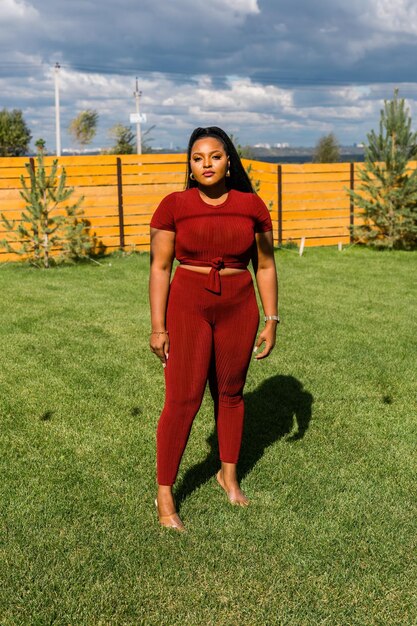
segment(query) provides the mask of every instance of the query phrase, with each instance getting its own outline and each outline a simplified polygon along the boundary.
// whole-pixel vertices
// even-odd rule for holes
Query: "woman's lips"
[[[214,175],[214,172],[205,172],[204,171],[203,176],[208,177],[210,177]]]

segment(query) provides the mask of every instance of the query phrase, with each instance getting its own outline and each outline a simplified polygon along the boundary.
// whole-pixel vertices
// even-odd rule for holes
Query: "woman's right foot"
[[[179,531],[186,531],[185,527],[176,511],[172,493],[161,493],[159,490],[158,496],[155,500],[155,504],[157,511],[160,524],[165,527],[172,528]]]

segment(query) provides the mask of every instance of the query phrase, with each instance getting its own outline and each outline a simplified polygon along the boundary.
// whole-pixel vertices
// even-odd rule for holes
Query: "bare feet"
[[[158,495],[155,500],[155,504],[157,509],[160,524],[166,527],[173,528],[180,531],[185,531],[185,527],[177,513],[172,493],[172,488],[168,486],[158,486]]]
[[[241,490],[237,481],[236,478],[227,478],[222,467],[217,473],[216,476],[217,481],[222,488],[226,493],[228,497],[229,501],[232,505],[243,506],[248,506],[250,502],[249,500]]]
[[[159,513],[164,516],[169,515],[176,513],[176,508],[174,500],[171,486],[158,485],[158,491],[157,496]]]

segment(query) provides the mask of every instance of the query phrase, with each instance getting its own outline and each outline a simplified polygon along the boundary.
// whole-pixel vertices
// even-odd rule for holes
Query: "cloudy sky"
[[[139,79],[141,111],[147,115],[147,127],[154,125],[152,145],[156,147],[185,147],[190,132],[195,126],[218,125],[238,137],[242,144],[287,142],[293,145],[314,145],[323,134],[333,131],[341,143],[348,145],[365,140],[367,132],[376,127],[384,98],[390,98],[396,85],[406,99],[414,120],[417,116],[417,2],[413,0],[117,0],[0,0],[0,108],[21,108],[35,140],[43,136],[51,152],[55,148],[54,64],[60,62],[62,148],[76,146],[66,130],[71,119],[84,109],[96,109],[99,115],[98,131],[93,147],[111,146],[108,130],[115,123],[129,124],[129,114],[135,111],[134,91],[136,75]]]

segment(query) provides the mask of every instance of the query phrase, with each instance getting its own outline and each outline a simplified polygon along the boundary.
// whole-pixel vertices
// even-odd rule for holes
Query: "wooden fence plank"
[[[185,178],[183,173],[174,172],[170,173],[165,173],[145,174],[123,175],[123,185],[125,186],[157,184],[176,184],[180,186],[184,185]]]
[[[247,159],[242,159],[242,163],[245,169],[250,166],[252,167],[253,171],[266,172],[276,173],[277,164],[267,162]]]
[[[4,167],[9,167],[13,168],[15,167],[20,168],[24,171],[24,165],[29,162],[29,157],[24,156],[26,157],[0,157],[0,169]]]
[[[305,208],[305,210],[312,210],[323,207],[326,208],[332,208],[330,207],[339,208],[344,207],[349,208],[349,198],[343,195],[336,193],[335,194],[329,193],[330,194],[325,193],[321,194],[316,194],[310,198],[305,194],[299,196],[285,195],[283,199],[285,202],[285,207],[287,211],[296,210],[300,207]]]
[[[349,228],[349,214],[343,219],[338,217],[326,219],[315,219],[307,220],[309,219],[289,220],[283,220],[283,230],[293,229],[306,230],[321,228],[334,227],[338,227]]]
[[[293,220],[298,220],[303,219],[305,220],[329,218],[349,219],[349,212],[348,207],[344,208],[335,208],[313,209],[311,210],[303,209],[291,211],[286,211],[283,217],[283,222],[289,222]]]
[[[123,173],[126,174],[166,174],[176,173],[180,174],[185,178],[186,171],[185,164],[171,163],[160,163],[124,164],[123,162]]]
[[[315,237],[322,236],[320,237],[331,236],[349,236],[349,231],[348,227],[339,226],[332,228],[312,228],[311,226],[307,229],[293,229],[283,228],[283,240],[289,237],[293,238],[296,237]]]
[[[283,181],[286,186],[293,185],[303,185],[306,183],[322,184],[323,183],[333,183],[349,186],[350,176],[350,172],[342,173],[330,173],[310,172],[312,173],[293,174],[283,173]]]
[[[283,171],[283,175],[285,175],[299,172],[303,173],[312,172],[338,172],[342,173],[349,172],[349,163],[316,164],[311,163],[297,164],[287,164],[282,164]]]
[[[122,162],[123,166],[130,164],[153,163],[186,163],[186,154],[143,154],[139,155],[120,155]]]

